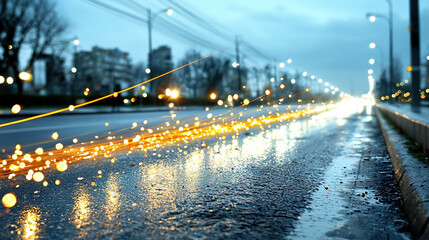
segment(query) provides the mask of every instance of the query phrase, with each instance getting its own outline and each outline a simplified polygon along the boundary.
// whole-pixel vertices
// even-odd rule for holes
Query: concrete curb
[[[406,115],[389,109],[378,104],[377,103],[377,108],[384,114],[388,116],[391,120],[407,134],[407,136],[415,141],[422,147],[424,152],[428,154],[429,152],[429,124],[413,119]]]
[[[404,144],[408,141],[402,136],[391,126],[387,122],[381,114],[379,109],[376,108],[377,119],[380,127],[393,165],[395,177],[399,185],[402,199],[404,204],[405,212],[409,222],[413,235],[415,239],[429,239],[429,170],[428,165],[416,159],[408,153],[407,146]]]

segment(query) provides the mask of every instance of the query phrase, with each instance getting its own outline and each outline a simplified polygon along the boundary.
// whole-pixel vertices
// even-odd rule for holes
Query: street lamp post
[[[373,42],[369,44],[369,47],[372,49],[378,49],[380,53],[380,71],[379,75],[381,78],[383,71],[384,66],[383,62],[384,56],[382,49],[375,44]],[[380,92],[382,91],[378,92],[380,93],[384,94],[382,95],[389,94],[389,89],[388,84],[387,82],[385,87],[384,85],[384,92]],[[371,68],[369,71],[368,69],[368,74],[371,76],[373,75],[373,71]],[[375,79],[371,77],[371,79],[374,81],[375,81]],[[379,87],[383,87],[382,85]],[[370,72],[371,69],[371,74]],[[379,90],[381,90],[380,88]]]
[[[148,18],[148,34],[149,50],[148,59],[149,79],[151,79],[153,78],[152,59],[152,26],[154,21],[159,14],[162,13],[166,12],[168,15],[172,15],[173,14],[173,10],[170,8],[164,9],[157,12],[153,14],[152,13],[151,9],[150,8],[147,10]],[[149,84],[149,88],[151,93],[153,93],[153,86],[152,80]]]
[[[384,19],[388,22],[389,28],[389,76],[390,80],[387,88],[389,93],[393,92],[392,91],[393,81],[393,19],[392,4],[391,0],[386,0],[388,4],[389,10],[389,14],[387,18],[385,15],[381,14],[368,13],[366,14],[370,21],[373,22],[375,21],[377,17]]]
[[[419,92],[420,86],[420,42],[419,19],[419,9],[418,0],[410,0],[410,28],[411,66],[411,82],[412,86],[411,93],[411,107],[412,111],[416,112],[420,112],[420,90]]]
[[[73,66],[71,70],[71,71],[73,75],[73,80],[74,82],[70,84],[70,95],[73,95],[74,91],[74,87],[77,83],[76,84],[77,78],[76,74],[77,70],[77,58],[78,46],[80,43],[79,39],[76,37],[73,41],[74,47],[74,51]]]
[[[382,72],[383,67],[384,69],[384,64],[383,60],[384,58],[384,54],[381,48],[374,43],[370,43],[369,47],[372,49],[376,49],[379,50],[380,54],[380,76]]]

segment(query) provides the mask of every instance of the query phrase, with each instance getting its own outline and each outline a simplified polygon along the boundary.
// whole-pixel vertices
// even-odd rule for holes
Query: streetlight
[[[24,81],[28,81],[32,80],[32,75],[30,73],[26,72],[22,72],[19,74],[19,78]]]
[[[375,22],[377,17],[384,19],[388,22],[389,28],[389,67],[390,83],[388,87],[389,92],[392,92],[393,78],[393,29],[392,4],[391,0],[386,0],[387,3],[389,8],[389,13],[388,17],[382,14],[368,13],[366,15],[369,19],[371,22]]]
[[[73,41],[74,47],[74,51],[73,68],[72,66],[71,71],[73,74],[73,79],[74,83],[71,83],[70,86],[70,94],[72,95],[74,92],[75,87],[74,87],[77,83],[77,74],[76,76],[77,68],[77,58],[78,46],[80,43],[80,41],[76,36],[74,40]]]
[[[150,8],[147,10],[148,18],[148,24],[149,52],[149,59],[148,63],[149,75],[149,79],[152,79],[153,77],[152,64],[152,26],[154,21],[159,14],[163,13],[167,13],[169,16],[173,14],[173,9],[169,8],[161,10],[153,14],[152,13],[151,9]],[[152,81],[148,84],[150,84],[150,91],[153,92],[153,83]]]
[[[369,45],[369,46],[371,49],[375,49],[379,50],[380,54],[380,75],[382,74],[382,70],[384,67],[383,61],[384,57],[384,55],[382,49],[373,42],[372,41]],[[387,92],[390,89],[386,89]]]

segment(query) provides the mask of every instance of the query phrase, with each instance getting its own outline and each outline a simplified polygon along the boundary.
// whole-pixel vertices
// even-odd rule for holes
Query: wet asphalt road
[[[208,147],[201,147],[201,141],[166,148],[147,154],[140,153],[118,156],[114,164],[108,159],[99,159],[71,164],[68,171],[61,173],[55,171],[45,174],[49,185],[44,188],[41,183],[28,182],[21,177],[13,181],[1,180],[0,196],[12,190],[17,195],[18,203],[8,214],[0,207],[0,239],[144,239],[194,238],[209,239],[321,239],[338,238],[361,239],[408,239],[407,224],[401,210],[400,200],[392,174],[392,169],[374,116],[363,113],[357,114],[325,114],[280,125],[273,125],[263,131],[256,129],[241,133],[238,137],[228,135],[204,140]],[[54,180],[61,180],[61,185],[55,185]]]

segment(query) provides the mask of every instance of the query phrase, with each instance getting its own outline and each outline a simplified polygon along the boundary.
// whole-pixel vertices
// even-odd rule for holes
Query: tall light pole
[[[379,47],[373,42],[372,41],[369,45],[370,48],[373,49],[378,49],[380,53],[380,71],[379,75],[381,78],[383,71],[384,66],[383,62],[384,56],[382,49]],[[388,94],[389,94],[389,90],[388,83],[385,83],[384,87],[381,81],[380,83],[380,88],[378,93],[383,95]],[[368,71],[369,77],[369,81],[374,81],[375,83],[375,79],[372,76],[374,71],[372,70],[374,69],[369,69]],[[382,88],[384,89],[381,89]]]
[[[70,95],[73,95],[74,93],[74,87],[77,83],[76,82],[77,78],[76,74],[77,70],[77,58],[78,46],[80,43],[79,39],[76,36],[75,39],[73,41],[74,47],[74,51],[73,66],[71,70],[71,71],[73,75],[73,80],[74,82],[70,84]]]
[[[239,43],[239,39],[237,35],[235,37],[235,41],[236,59],[236,70],[238,89],[238,94],[240,95],[242,92],[242,83],[240,67],[240,56]]]
[[[388,16],[382,15],[384,14],[367,13],[366,15],[372,23],[373,22],[375,21],[377,17],[384,19],[388,22],[389,28],[389,78],[390,78],[387,90],[389,94],[392,93],[393,79],[393,17],[392,4],[391,0],[385,0],[388,4],[389,9],[389,13]]]
[[[369,45],[369,46],[371,49],[375,49],[379,50],[380,54],[380,76],[382,72],[382,70],[384,67],[383,58],[384,60],[384,54],[381,48],[377,46],[374,42],[371,42]]]
[[[153,14],[152,13],[152,12],[150,8],[147,10],[148,18],[148,35],[149,41],[148,39],[149,45],[148,63],[149,75],[149,79],[153,78],[152,59],[152,26],[154,21],[159,14],[164,13],[168,13],[166,14],[171,15],[173,14],[173,10],[170,8],[164,9],[157,12]],[[150,93],[153,93],[153,87],[154,85],[152,81],[149,83],[149,87]]]
[[[416,112],[420,112],[420,91],[419,93],[420,85],[420,50],[419,27],[419,13],[418,0],[410,0],[410,32],[411,54],[411,82],[412,86],[411,93],[411,107],[412,111]]]

